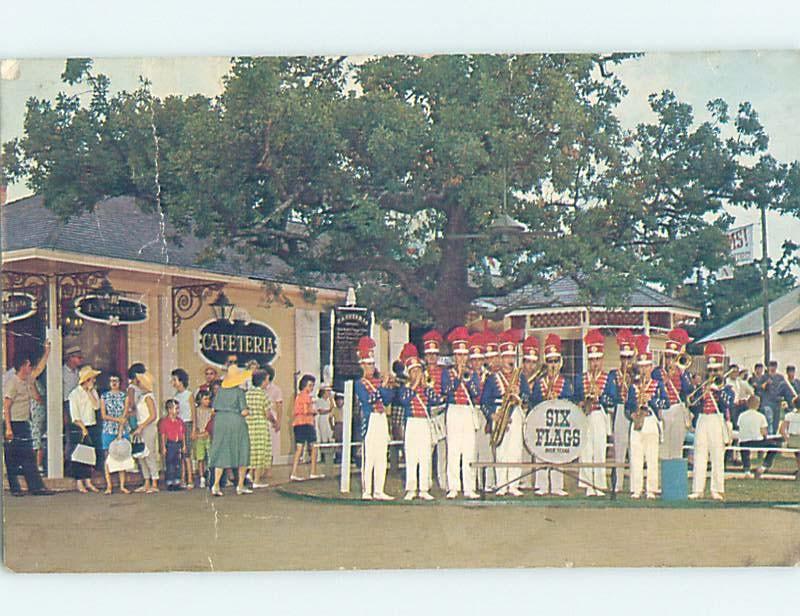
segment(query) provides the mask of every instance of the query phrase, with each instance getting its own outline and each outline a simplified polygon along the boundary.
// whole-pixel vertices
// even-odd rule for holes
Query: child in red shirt
[[[179,405],[175,399],[168,399],[165,404],[166,416],[159,423],[159,432],[161,436],[161,453],[166,463],[166,484],[169,491],[181,490],[181,472],[183,457],[186,453],[185,438],[185,424],[178,416]]]

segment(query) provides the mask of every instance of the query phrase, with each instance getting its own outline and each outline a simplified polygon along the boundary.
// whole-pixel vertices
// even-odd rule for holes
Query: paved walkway
[[[150,495],[83,495],[73,492],[47,497],[4,498],[5,528],[5,563],[15,571],[111,571],[421,568],[452,567],[679,566],[793,565],[800,562],[800,511],[791,508],[709,509],[627,509],[532,507],[413,506],[370,507],[299,500],[280,495],[272,488],[239,498],[229,490],[225,498],[212,498],[206,490]]]

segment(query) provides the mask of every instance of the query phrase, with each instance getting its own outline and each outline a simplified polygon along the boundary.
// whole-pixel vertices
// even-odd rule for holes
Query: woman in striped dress
[[[262,370],[255,370],[252,375],[252,386],[246,393],[246,401],[249,412],[246,418],[250,441],[250,461],[249,465],[254,489],[268,487],[267,482],[261,483],[261,477],[263,472],[271,467],[272,455],[271,433],[268,424],[273,422],[270,399],[265,392],[266,378],[267,373]]]

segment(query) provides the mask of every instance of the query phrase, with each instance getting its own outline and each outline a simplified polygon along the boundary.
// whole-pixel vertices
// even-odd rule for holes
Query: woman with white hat
[[[248,428],[245,418],[248,414],[245,391],[241,388],[251,376],[251,371],[241,369],[235,364],[229,366],[220,388],[213,401],[214,413],[214,430],[209,458],[209,466],[214,467],[214,483],[211,491],[213,496],[224,496],[219,486],[223,471],[227,468],[238,468],[238,483],[236,491],[239,495],[253,493],[244,484],[246,472],[250,456],[250,448]]]
[[[100,407],[100,399],[95,387],[96,378],[101,372],[92,368],[89,364],[79,369],[78,384],[70,393],[68,399],[71,423],[71,442],[76,446],[82,443],[95,448],[98,462],[102,459],[102,442],[101,427],[97,421],[97,411]],[[76,480],[76,487],[78,491],[83,493],[99,491],[91,482],[92,472],[92,465],[73,462],[71,466],[73,476]]]
[[[132,437],[135,441],[140,439],[144,444],[146,454],[138,456],[139,463],[144,483],[136,492],[154,493],[159,492],[158,485],[159,474],[158,459],[158,435],[157,426],[158,414],[153,391],[153,375],[149,372],[135,373],[135,383],[141,393],[136,404],[137,427],[132,433]]]

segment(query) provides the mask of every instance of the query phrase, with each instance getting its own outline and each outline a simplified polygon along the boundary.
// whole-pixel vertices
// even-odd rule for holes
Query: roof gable
[[[717,340],[721,340],[750,335],[760,334],[762,330],[762,308],[756,308],[698,341],[698,343],[702,343]],[[788,315],[794,310],[800,308],[800,287],[796,287],[790,291],[769,304],[769,322],[771,327]],[[780,333],[786,332],[785,327]]]

